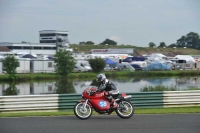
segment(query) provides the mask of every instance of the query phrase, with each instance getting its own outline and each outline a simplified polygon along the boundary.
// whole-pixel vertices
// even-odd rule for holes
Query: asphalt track
[[[74,116],[70,116],[48,117],[29,117],[7,118],[0,118],[0,133],[200,133],[200,114],[168,114],[164,115],[133,115],[133,117],[129,119],[122,119],[115,115],[94,115],[87,120],[80,120]]]

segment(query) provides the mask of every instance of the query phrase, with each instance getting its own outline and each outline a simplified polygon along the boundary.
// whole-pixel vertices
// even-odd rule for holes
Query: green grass
[[[200,113],[200,106],[196,106],[194,107],[184,107],[168,108],[161,108],[145,109],[135,109],[135,114],[172,114],[189,113]],[[51,111],[47,112],[23,112],[7,113],[0,113],[0,117],[21,117],[38,116],[65,116],[74,115],[73,111],[72,110],[68,110],[66,111],[50,112]],[[98,113],[94,112],[93,111],[93,115],[98,115]],[[114,112],[113,114],[115,114]]]
[[[195,70],[191,71],[181,71],[175,70],[177,71],[136,71],[132,72],[122,71],[117,71],[103,72],[101,73],[105,73],[108,78],[117,77],[121,77],[119,78],[126,77],[130,77],[128,78],[135,77],[164,77],[181,76],[198,76],[200,75],[200,71]],[[46,80],[54,80],[58,78],[56,74],[51,73],[33,73],[31,74],[17,74],[17,82],[37,81]],[[72,79],[93,79],[96,77],[97,73],[91,72],[84,72],[80,73],[70,73],[67,78]],[[10,81],[7,74],[5,75],[0,75],[0,82],[8,82]]]
[[[133,48],[138,53],[142,55],[143,54],[158,53],[156,52],[163,53],[168,53],[183,54],[194,55],[198,55],[200,54],[200,50],[188,48],[177,48],[177,52],[174,48],[168,48],[170,47],[164,48],[153,48],[146,46],[148,47],[142,47],[134,46],[133,44],[129,45],[131,44],[117,45],[85,45],[87,44],[83,45],[72,44],[71,43],[70,48],[72,48],[76,51],[74,52],[81,52],[90,53],[90,50],[95,49],[110,49],[115,48],[113,49],[128,48]],[[77,48],[79,49],[74,49]]]
[[[151,92],[164,91],[178,91],[177,87],[175,86],[169,86],[171,87],[168,86],[158,85],[154,87],[152,86],[146,86],[140,89],[140,92]]]

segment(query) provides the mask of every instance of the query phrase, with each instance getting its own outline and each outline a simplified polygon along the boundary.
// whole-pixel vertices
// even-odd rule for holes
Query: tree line
[[[149,43],[149,47],[179,47],[183,48],[186,47],[200,50],[200,38],[198,34],[199,33],[191,32],[187,34],[182,36],[178,39],[177,39],[176,43],[173,43],[167,46],[165,43],[166,42],[160,42],[159,46],[156,46],[156,44],[152,42]]]
[[[182,36],[178,39],[177,40],[176,42],[169,45],[168,46],[165,42],[161,42],[159,43],[161,44],[157,45],[153,42],[151,42],[149,43],[149,47],[182,47],[182,48],[186,47],[195,49],[199,49],[200,51],[200,37],[198,33],[193,32],[189,32],[188,34]],[[106,39],[101,43],[98,45],[117,45],[117,42],[114,41],[109,39]],[[80,45],[85,45],[83,44],[90,45],[94,45],[95,43],[91,41],[85,41],[87,42],[82,41],[84,42],[79,42]]]
[[[98,45],[117,45],[117,42],[114,41],[109,39],[106,39],[101,43]],[[85,45],[83,44],[90,45],[94,45],[95,43],[91,41],[85,41],[87,42],[82,41],[84,42],[79,42],[80,45]]]

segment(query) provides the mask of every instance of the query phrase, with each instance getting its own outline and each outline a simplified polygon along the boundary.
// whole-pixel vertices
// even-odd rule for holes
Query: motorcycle
[[[92,87],[85,89],[82,94],[82,96],[83,100],[78,101],[74,107],[74,114],[75,114],[77,118],[84,120],[85,120],[91,117],[93,110],[100,114],[111,114],[114,110],[118,116],[124,119],[127,119],[133,116],[134,112],[134,107],[132,103],[128,100],[133,97],[130,95],[126,95],[125,93],[114,96],[113,97],[116,103],[117,103],[117,107],[115,108],[113,108],[110,104],[109,100],[104,96],[104,92],[98,92],[97,89],[98,88]]]

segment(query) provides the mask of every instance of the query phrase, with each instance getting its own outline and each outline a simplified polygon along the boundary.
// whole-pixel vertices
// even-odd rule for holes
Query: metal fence
[[[64,110],[73,109],[73,108],[77,101],[82,99],[81,95],[73,94],[52,94],[48,95],[36,95],[14,96],[0,96],[0,112],[4,112],[23,111],[28,111],[43,110],[47,111],[54,110]],[[196,90],[194,91],[176,91],[154,92],[147,92],[131,93],[127,93],[128,95],[132,95],[132,97],[131,101],[135,107],[136,108],[164,108],[173,107],[194,106],[200,106],[200,90]]]

